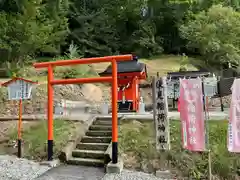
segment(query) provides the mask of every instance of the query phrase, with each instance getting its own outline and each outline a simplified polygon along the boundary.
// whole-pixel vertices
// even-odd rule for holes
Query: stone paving
[[[82,166],[61,165],[57,167],[50,170],[41,176],[33,180],[162,180],[162,179],[155,176],[154,175],[141,172],[131,171],[127,170],[123,170],[120,174],[105,174],[103,168],[99,168],[83,166]]]
[[[103,179],[104,175],[104,170],[103,168],[99,168],[83,166],[62,165],[61,165],[60,166],[53,168],[41,176],[35,179],[36,180],[99,180]]]

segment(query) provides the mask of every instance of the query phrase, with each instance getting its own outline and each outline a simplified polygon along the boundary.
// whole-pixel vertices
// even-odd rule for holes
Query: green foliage
[[[183,54],[180,61],[180,67],[179,71],[187,71],[187,66],[189,65],[189,61],[188,56],[187,56],[184,54]]]
[[[120,134],[119,138],[121,143],[120,142],[120,147],[121,151],[126,153],[127,152],[135,150],[134,151],[137,158],[141,159],[149,157],[149,152],[151,151],[149,148],[153,142],[151,142],[153,134],[151,133],[153,132],[149,132],[149,128],[152,128],[152,124],[151,123],[145,124],[140,124],[140,127],[137,123],[135,127],[132,123],[132,122],[124,124],[123,124],[120,129]],[[147,138],[142,138],[142,137],[146,137]],[[141,136],[138,135],[141,134]]]
[[[77,58],[81,58],[82,56],[79,55],[79,49],[77,45],[73,44],[73,41],[70,45],[67,53],[65,53],[68,58],[71,59]]]
[[[239,13],[228,7],[224,7],[220,5],[211,7],[208,11],[201,12],[195,16],[194,20],[189,22],[186,24],[181,26],[180,30],[183,37],[188,40],[188,48],[194,48],[198,49],[204,60],[206,64],[216,65],[216,63],[219,67],[219,63],[232,62],[239,64],[240,58],[240,13]]]
[[[47,156],[47,146],[46,148],[47,142],[47,130],[48,130],[46,121],[42,120],[42,121],[35,125],[24,131],[23,135],[24,145],[24,157],[27,158],[31,159],[40,160],[45,159]],[[69,135],[73,129],[74,128],[74,124],[68,121],[60,120],[56,119],[54,122],[54,128],[53,126],[54,134],[54,157],[58,157],[59,153],[62,149],[68,140]],[[9,135],[10,137],[10,141],[16,140],[17,138],[17,132],[15,128],[14,131]]]
[[[108,0],[50,0],[2,0],[0,3],[0,55],[1,53],[0,65],[5,67],[5,62],[9,62],[13,68],[7,71],[17,74],[24,65],[31,63],[33,58],[41,56],[58,57],[62,56],[70,58],[76,57],[90,57],[112,55],[117,54],[134,53],[141,57],[150,57],[164,53],[185,54],[189,56],[194,55],[202,55],[208,66],[214,64],[219,68],[220,62],[231,61],[239,62],[239,16],[240,4],[238,0],[153,0],[146,1],[144,0],[120,0],[116,1]],[[69,54],[69,44],[73,55]],[[219,3],[223,6],[214,6]]]
[[[71,66],[61,67],[57,67],[54,69],[54,73],[55,77],[65,79],[74,78],[87,77],[95,75],[91,70],[91,68],[87,65],[79,65],[75,66]]]
[[[148,160],[145,162],[152,162],[153,159],[155,159],[155,163],[153,168],[158,169],[160,164],[163,164],[163,162],[159,157],[164,156],[160,151],[160,155],[155,149],[155,140],[154,127],[153,123],[146,122],[142,123],[135,121],[130,121],[126,123],[124,122],[120,127],[120,131],[119,140],[120,144],[121,154],[126,154],[135,155],[137,159],[137,164],[141,164],[146,158]],[[182,148],[181,132],[181,128],[180,121],[176,121],[172,120],[170,126],[171,150],[167,152],[166,157],[170,164],[170,167],[172,167],[179,172],[179,176],[187,177],[193,179],[207,179],[208,175],[208,153],[206,152],[202,153],[190,152]],[[221,179],[225,179],[234,180],[239,172],[239,166],[240,161],[237,154],[229,153],[227,149],[227,129],[228,123],[225,121],[210,121],[208,126],[210,131],[209,134],[209,139],[211,152],[212,166],[212,170],[214,177],[217,177]]]
[[[212,170],[214,175],[223,179],[235,179],[235,177],[238,173],[238,168],[240,162],[236,154],[229,153],[227,149],[227,127],[228,125],[226,121],[211,121],[209,124],[209,139],[211,152],[212,164]],[[171,123],[171,142],[172,150],[169,154],[169,159],[171,159],[173,166],[178,168],[184,172],[184,176],[190,175],[196,179],[199,174],[203,178],[208,176],[208,153],[194,153],[186,151],[182,149],[181,140],[180,122],[174,121],[174,123]]]
[[[93,72],[92,69],[89,65],[85,65],[84,63],[84,65],[66,66],[55,67],[54,72],[55,77],[66,79],[73,78],[87,77],[95,75],[97,75],[94,70]],[[79,54],[79,49],[77,45],[73,44],[73,41],[70,45],[67,53],[65,53],[65,56],[57,57],[54,59],[59,60],[72,59],[81,58],[81,56]]]
[[[156,37],[156,29],[155,24],[143,17],[141,12],[144,4],[146,4],[143,0],[137,1],[132,1],[124,0],[116,1],[104,0],[100,3],[97,1],[87,1],[83,0],[74,2],[73,17],[71,24],[74,25],[71,27],[72,33],[72,38],[80,48],[80,50],[86,57],[95,56],[102,56],[112,54],[136,52],[138,55],[149,56],[162,53],[163,50],[161,46],[161,39]]]
[[[60,45],[64,42],[67,31],[67,17],[62,17],[59,21],[50,17],[50,13],[47,12],[47,4],[42,3],[42,1],[24,1],[21,3],[18,1],[14,2],[13,0],[10,2],[5,1],[2,5],[4,7],[5,3],[9,4],[9,6],[13,7],[15,13],[8,10],[0,12],[0,42],[1,62],[16,62],[21,64],[27,60],[29,56],[33,56],[39,51],[43,52],[56,53],[60,53]],[[16,2],[20,3],[16,7]],[[59,13],[62,13],[62,10],[59,10]]]

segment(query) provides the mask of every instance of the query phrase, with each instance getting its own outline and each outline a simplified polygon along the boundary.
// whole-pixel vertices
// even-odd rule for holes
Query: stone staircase
[[[72,152],[72,158],[71,158],[66,162],[69,164],[76,165],[95,166],[100,167],[104,167],[105,161],[104,163],[105,153],[106,151],[111,142],[112,130],[112,125],[111,118],[97,118],[92,124],[89,128],[85,135],[85,136],[82,137],[81,141],[77,143],[76,147]]]

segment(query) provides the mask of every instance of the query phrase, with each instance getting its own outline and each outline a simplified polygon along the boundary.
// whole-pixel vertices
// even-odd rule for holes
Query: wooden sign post
[[[32,99],[31,98],[32,85],[37,83],[32,81],[21,78],[13,78],[13,79],[2,84],[2,86],[4,86],[8,88],[8,99],[11,100],[18,100],[19,102],[19,111],[18,130],[18,157],[21,158],[22,156],[22,136],[21,132],[22,128],[22,100],[28,99]]]
[[[161,150],[169,150],[170,148],[170,137],[169,139],[170,134],[169,129],[168,110],[167,91],[166,77],[161,77],[161,78],[153,80],[154,84],[153,85],[153,92],[154,92],[153,96],[154,112],[154,116],[156,132],[156,149]]]
[[[168,110],[167,91],[166,77],[161,77],[157,79],[153,78],[153,103],[154,111],[153,115],[155,123],[156,139],[156,149],[159,150],[163,151],[160,158],[162,159],[162,168],[164,168],[166,159],[164,151],[165,152],[166,150],[170,150],[170,133],[169,129]]]

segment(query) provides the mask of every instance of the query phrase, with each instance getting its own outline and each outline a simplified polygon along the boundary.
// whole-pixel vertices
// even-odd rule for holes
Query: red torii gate
[[[108,82],[112,83],[112,163],[116,164],[118,161],[118,114],[117,110],[118,92],[117,87],[118,89],[117,74],[117,61],[126,61],[134,59],[131,54],[127,54],[129,55],[124,55],[110,56],[91,58],[87,58],[71,60],[62,60],[51,62],[34,63],[34,68],[48,68],[48,114],[47,112],[48,118],[48,161],[53,160],[53,93],[54,95],[53,85],[66,84],[70,84],[91,83]],[[65,66],[83,64],[87,64],[100,63],[102,62],[111,62],[112,66],[112,76],[102,77],[85,78],[65,79],[61,79],[55,80],[53,72],[54,67],[59,66]]]

